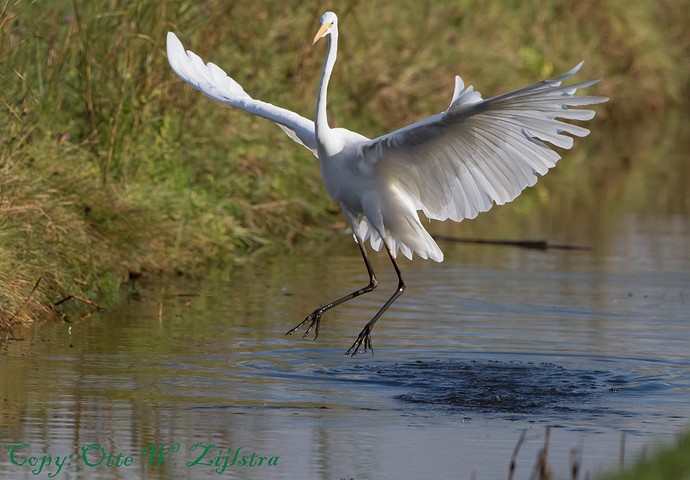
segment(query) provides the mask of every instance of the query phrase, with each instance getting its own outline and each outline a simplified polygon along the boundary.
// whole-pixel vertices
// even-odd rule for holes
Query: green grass
[[[69,295],[106,299],[132,274],[202,273],[209,265],[227,265],[258,249],[288,249],[295,243],[326,234],[324,226],[341,222],[321,183],[316,161],[270,123],[212,102],[187,86],[172,73],[165,57],[165,35],[170,29],[203,58],[223,66],[251,95],[311,116],[323,58],[323,45],[309,46],[322,6],[298,1],[264,2],[213,0],[205,2],[171,1],[0,0],[0,209],[0,329],[16,328],[54,313],[53,303]],[[455,73],[489,96],[562,72],[585,58],[584,76],[603,76],[607,79],[591,91],[613,98],[598,109],[597,125],[623,125],[682,103],[687,96],[690,71],[690,9],[684,1],[567,1],[525,2],[451,0],[435,2],[347,2],[338,7],[342,30],[339,60],[329,95],[331,123],[374,136],[441,110],[449,103]],[[525,193],[539,199],[548,197],[548,186]]]
[[[633,467],[622,472],[604,476],[601,480],[686,480],[690,479],[690,433],[685,433],[674,446],[668,446],[655,453],[648,459],[642,459]]]

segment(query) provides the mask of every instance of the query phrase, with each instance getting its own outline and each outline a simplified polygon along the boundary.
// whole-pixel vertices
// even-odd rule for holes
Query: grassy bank
[[[618,473],[604,476],[602,480],[684,480],[690,478],[690,434],[686,433],[678,439],[678,442],[673,446],[667,446],[653,453],[650,458],[639,460],[634,467]]]
[[[58,1],[0,0],[0,236],[0,330],[14,329],[55,313],[54,303],[70,295],[93,300],[108,296],[131,276],[179,272],[197,274],[212,264],[228,264],[259,248],[289,248],[294,242],[325,234],[323,227],[340,218],[323,191],[315,158],[295,145],[275,125],[214,103],[186,86],[170,72],[165,56],[165,32],[175,30],[188,48],[224,67],[252,95],[311,116],[323,57],[322,47],[308,47],[323,8],[322,3],[221,1]],[[585,58],[587,76],[605,76],[607,81],[592,89],[613,99],[600,110],[600,125],[624,124],[682,102],[687,97],[690,72],[690,7],[675,0],[656,2],[515,2],[466,0],[435,2],[350,2],[331,5],[342,17],[341,52],[329,96],[332,122],[374,136],[436,112],[447,105],[456,72],[488,96],[565,70]],[[92,307],[80,301],[67,301],[59,308]]]

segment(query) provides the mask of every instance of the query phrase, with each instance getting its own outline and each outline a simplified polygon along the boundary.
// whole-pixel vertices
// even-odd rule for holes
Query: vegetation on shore
[[[633,465],[623,469],[626,455],[625,448],[625,432],[621,438],[621,446],[618,472],[612,471],[599,474],[584,470],[582,465],[583,445],[571,450],[569,475],[564,476],[562,471],[556,471],[550,464],[549,459],[551,426],[546,426],[543,446],[539,451],[533,468],[531,477],[539,480],[551,480],[555,478],[570,478],[574,480],[581,478],[593,478],[601,480],[685,480],[690,478],[690,433],[679,435],[675,444],[656,448],[648,458],[645,452]],[[515,477],[518,456],[528,430],[524,430],[517,443],[510,462],[510,466],[507,478],[511,480]]]
[[[633,467],[617,473],[606,475],[601,480],[684,480],[690,478],[690,433],[686,433],[679,437],[675,445],[662,448],[653,453],[651,457],[639,459]]]
[[[188,48],[225,68],[253,96],[311,116],[324,52],[308,47],[324,4],[295,1],[258,2],[211,0],[203,2],[173,1],[0,0],[0,160],[0,331],[10,331],[55,313],[55,303],[71,295],[94,300],[112,293],[130,276],[180,272],[196,274],[213,264],[227,264],[261,247],[286,248],[296,241],[328,234],[322,227],[340,221],[322,186],[315,158],[292,143],[275,125],[210,101],[183,84],[169,69],[165,55],[165,33],[175,30]],[[676,0],[645,1],[515,2],[466,0],[431,2],[353,2],[331,5],[340,14],[343,33],[340,57],[330,93],[332,122],[374,136],[441,110],[450,98],[455,73],[488,96],[564,71],[585,58],[585,76],[607,77],[591,91],[613,99],[597,111],[610,124],[625,124],[659,110],[682,104],[687,95],[690,75],[690,7]]]

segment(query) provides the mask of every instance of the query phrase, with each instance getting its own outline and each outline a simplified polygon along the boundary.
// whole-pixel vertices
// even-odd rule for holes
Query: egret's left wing
[[[525,188],[534,184],[537,179],[536,173],[544,175],[561,157],[544,142],[566,149],[572,148],[573,139],[565,133],[581,137],[588,135],[590,130],[558,120],[590,120],[595,111],[567,109],[571,106],[591,105],[605,102],[607,98],[592,96],[573,96],[576,90],[595,84],[598,79],[561,87],[562,82],[576,73],[582,67],[582,62],[563,76],[485,100],[470,86],[466,90],[460,77],[456,77],[456,88],[449,108],[444,112],[363,144],[359,170],[372,172],[399,191],[429,218],[441,220],[471,218],[493,206],[511,201]]]
[[[218,66],[210,62],[205,64],[203,60],[193,52],[184,50],[183,46],[174,33],[169,32],[167,36],[167,55],[171,67],[183,80],[209,97],[216,100],[276,122],[291,139],[309,149],[313,154],[317,156],[314,122],[286,109],[278,107],[269,103],[254,99],[246,93],[240,84],[230,77]]]

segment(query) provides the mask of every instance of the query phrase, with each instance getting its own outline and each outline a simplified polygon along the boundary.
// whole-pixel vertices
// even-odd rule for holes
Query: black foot
[[[365,326],[352,346],[346,351],[345,355],[350,355],[352,358],[356,354],[361,347],[363,347],[363,354],[370,350],[373,356],[373,347],[371,339],[371,333],[372,327],[368,322]]]
[[[307,336],[313,328],[314,330],[314,341],[318,338],[320,326],[320,322],[323,312],[321,309],[317,309],[308,316],[301,322],[293,328],[286,332],[286,335],[289,335],[293,333],[303,326],[305,323],[310,322],[302,338],[308,337]]]

